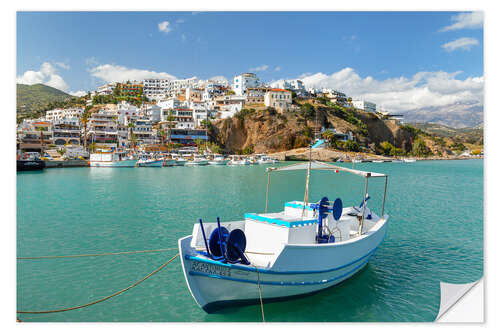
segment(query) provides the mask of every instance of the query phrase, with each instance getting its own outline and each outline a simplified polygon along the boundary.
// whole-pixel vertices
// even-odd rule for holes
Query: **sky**
[[[255,72],[263,82],[300,78],[308,87],[331,88],[343,91],[351,96],[375,102],[381,107],[390,111],[401,111],[455,105],[482,109],[484,80],[483,63],[483,12],[52,12],[17,12],[17,82],[26,84],[43,83],[75,95],[80,95],[107,82],[152,78],[186,78],[194,76],[205,79],[222,76],[231,81],[234,76],[243,72]]]

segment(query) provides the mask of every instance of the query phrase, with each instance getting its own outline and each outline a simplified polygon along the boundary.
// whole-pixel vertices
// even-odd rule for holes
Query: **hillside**
[[[212,141],[216,142],[226,153],[246,154],[251,153],[275,153],[307,147],[314,138],[314,132],[322,127],[334,129],[338,132],[345,133],[352,132],[354,140],[343,141],[335,139],[330,131],[330,151],[343,153],[352,152],[359,152],[389,156],[400,155],[413,155],[422,157],[429,156],[438,156],[444,158],[452,157],[469,146],[462,142],[460,138],[433,133],[408,125],[400,125],[394,120],[384,120],[379,118],[374,114],[361,111],[351,108],[344,108],[320,99],[294,102],[298,110],[279,113],[272,108],[262,109],[244,109],[231,118],[214,121],[209,131]],[[463,129],[456,132],[468,132]]]
[[[73,96],[54,88],[41,84],[28,85],[20,84],[16,84],[16,104],[17,118],[24,118],[28,117],[33,118],[40,116],[41,112],[46,110],[50,103],[64,102],[70,100]]]
[[[484,135],[484,130],[482,125],[474,127],[455,128],[447,126],[441,124],[431,123],[412,123],[411,125],[424,131],[428,133],[433,134],[444,137],[452,138],[459,142],[479,145],[483,145]]]

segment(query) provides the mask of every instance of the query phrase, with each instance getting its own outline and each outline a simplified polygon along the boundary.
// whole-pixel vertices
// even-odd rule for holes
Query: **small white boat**
[[[376,163],[382,163],[385,161],[381,160],[374,160],[371,162]]]
[[[264,155],[260,157],[257,162],[259,164],[271,164],[275,163],[274,160],[267,156]]]
[[[189,160],[184,159],[186,158],[180,157],[175,159],[176,166],[184,166],[187,162]]]
[[[188,161],[184,164],[187,166],[204,166],[208,164],[208,160],[205,158],[199,155],[198,155],[194,157],[193,160]]]
[[[121,152],[113,150],[100,149],[94,153],[90,154],[90,158],[89,163],[91,167],[135,167],[137,163],[137,159],[127,156],[125,152]]]
[[[412,163],[416,162],[416,159],[414,158],[405,158],[402,160],[406,163]]]
[[[250,162],[247,160],[249,159],[239,157],[239,156],[234,155],[228,163],[228,165],[250,165]]]
[[[219,155],[214,157],[213,160],[209,160],[208,163],[208,164],[213,165],[228,165],[226,164],[230,161],[224,158],[224,157]]]
[[[356,274],[366,265],[384,239],[387,228],[388,215],[384,214],[385,194],[387,187],[387,175],[344,168],[330,164],[315,161],[291,165],[280,168],[267,168],[268,176],[265,214],[247,213],[244,220],[227,222],[206,223],[200,222],[194,225],[192,234],[178,240],[183,271],[188,288],[196,303],[208,313],[230,306],[258,303],[262,300],[266,303],[310,294],[334,286]],[[365,178],[364,196],[360,205],[344,207],[339,197],[333,202],[324,197],[317,203],[308,203],[309,187],[309,174],[312,169],[328,171],[332,177],[345,172]],[[306,186],[304,201],[285,202],[283,212],[267,213],[270,174],[275,171],[307,169]],[[385,178],[384,196],[380,217],[367,207],[367,185],[370,178]]]
[[[164,162],[162,159],[155,159],[147,155],[143,155],[139,160],[137,163],[137,166],[142,167],[162,167]]]
[[[394,159],[390,162],[395,163],[404,163],[404,161],[400,159]]]
[[[177,165],[177,161],[173,159],[164,159],[163,162],[163,166],[166,167],[176,166]]]

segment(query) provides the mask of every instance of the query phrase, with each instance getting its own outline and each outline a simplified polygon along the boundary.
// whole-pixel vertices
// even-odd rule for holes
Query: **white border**
[[[1,313],[3,326],[6,331],[17,330],[31,330],[57,332],[65,332],[69,329],[75,332],[85,332],[90,329],[101,331],[118,329],[125,332],[132,332],[142,328],[149,331],[182,330],[200,330],[205,331],[233,329],[247,331],[261,330],[270,331],[277,328],[296,331],[307,329],[306,324],[233,324],[229,325],[197,324],[108,324],[104,323],[88,324],[39,324],[15,322],[16,284],[15,239],[16,199],[15,190],[16,180],[13,159],[15,152],[15,96],[16,56],[16,10],[23,10],[132,10],[145,11],[170,10],[174,11],[187,10],[335,10],[392,10],[410,11],[415,10],[429,11],[442,10],[462,11],[475,10],[485,10],[485,76],[486,80],[485,101],[485,151],[486,155],[485,166],[485,204],[485,222],[490,215],[493,220],[484,226],[485,235],[498,235],[498,216],[492,210],[498,197],[495,192],[495,184],[499,184],[499,178],[495,172],[499,164],[496,145],[500,144],[499,136],[500,132],[497,128],[500,124],[498,116],[500,110],[498,100],[500,85],[498,81],[500,55],[498,51],[498,37],[500,17],[495,2],[482,0],[468,1],[461,0],[449,1],[421,0],[417,2],[408,2],[392,0],[331,2],[310,0],[301,2],[295,2],[279,0],[271,1],[257,0],[240,5],[235,1],[224,0],[215,2],[199,1],[188,1],[170,2],[153,0],[147,1],[101,1],[89,0],[75,4],[66,0],[46,1],[25,0],[21,2],[4,1],[1,16],[3,50],[1,54],[4,77],[2,81],[2,112],[4,117],[2,122],[1,141],[4,145],[2,150],[1,173],[3,177],[1,199],[4,232],[2,232],[2,282],[3,292]],[[374,332],[391,331],[451,330],[455,332],[468,331],[499,325],[495,314],[498,308],[492,302],[497,302],[493,295],[499,295],[497,284],[489,281],[498,281],[498,265],[489,265],[485,263],[485,290],[490,297],[486,297],[485,315],[486,325],[432,324],[313,324],[317,330],[346,329],[367,329]],[[485,236],[485,259],[498,250],[498,242],[492,236],[491,243]],[[327,328],[323,325],[335,326]],[[489,201],[490,207],[486,206]]]

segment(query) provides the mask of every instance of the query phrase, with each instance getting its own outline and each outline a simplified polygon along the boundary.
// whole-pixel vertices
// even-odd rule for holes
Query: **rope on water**
[[[174,250],[177,250],[177,248],[169,248],[165,249],[145,250],[134,251],[120,252],[99,253],[95,254],[83,254],[71,255],[49,256],[27,257],[18,257],[15,259],[20,260],[26,260],[47,259],[70,258],[84,257],[101,256],[115,255],[130,254],[146,253],[157,252],[162,252]]]
[[[36,311],[16,311],[17,313],[32,314],[41,314],[52,313],[63,312],[67,311],[74,310],[86,307],[102,302],[120,294],[138,285],[161,270],[176,258],[179,256],[179,252],[176,255],[166,262],[149,274],[140,280],[125,288],[121,290],[110,295],[95,301],[82,305],[66,308],[54,310]]]
[[[255,266],[253,267],[256,269],[258,281],[258,285],[257,283],[259,293],[260,305],[261,309],[262,321],[265,322],[264,310],[263,306],[262,293],[260,283],[260,276],[258,268]]]

